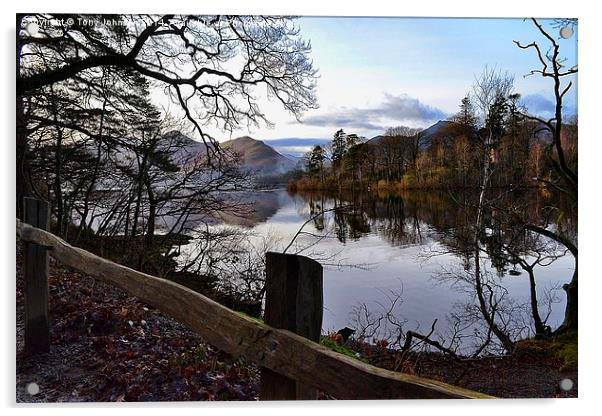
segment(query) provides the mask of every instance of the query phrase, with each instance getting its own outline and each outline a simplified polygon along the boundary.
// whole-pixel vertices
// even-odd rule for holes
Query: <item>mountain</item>
[[[420,141],[420,149],[424,150],[429,147],[433,140],[440,137],[448,136],[452,137],[456,136],[460,126],[459,124],[453,121],[441,120],[422,131],[422,135]],[[388,136],[378,135],[367,141],[368,144],[373,145],[379,145]]]
[[[261,176],[281,174],[294,170],[297,166],[297,162],[292,160],[281,154],[274,149],[263,142],[244,135],[243,137],[221,143],[222,148],[233,151],[241,157],[243,166],[247,169]]]
[[[434,139],[441,137],[448,136],[455,136],[457,130],[461,125],[453,121],[439,121],[433,125],[422,131],[422,138],[420,142],[420,146],[421,150],[428,148]]]
[[[206,145],[201,141],[194,140],[178,131],[174,130],[169,132],[164,136],[167,141],[175,142],[178,143],[178,150],[173,153],[172,160],[179,164],[186,160],[190,160],[193,155],[202,155],[206,153],[207,149]]]
[[[377,145],[387,136],[382,135],[378,135],[368,140],[366,143],[370,145]]]
[[[237,138],[220,143],[221,148],[234,153],[241,158],[241,163],[243,168],[260,176],[267,176],[283,174],[298,168],[299,158],[292,156],[288,157],[278,152],[273,148],[262,141],[246,136]],[[179,132],[175,131],[167,134],[171,135],[178,135],[178,141],[182,147],[179,149],[174,157],[175,160],[183,160],[190,159],[191,155],[195,155],[202,156],[208,151],[204,143],[192,139]]]

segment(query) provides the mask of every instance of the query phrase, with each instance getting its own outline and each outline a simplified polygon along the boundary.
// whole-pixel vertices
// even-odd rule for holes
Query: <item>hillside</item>
[[[433,125],[422,131],[422,138],[420,142],[421,151],[428,148],[434,139],[448,135],[451,136],[457,135],[459,130],[460,124],[453,121],[439,121]]]
[[[421,134],[420,145],[420,150],[426,150],[435,139],[447,135],[453,136],[457,134],[456,130],[460,125],[456,122],[444,120],[437,121],[438,122],[423,130]],[[368,144],[373,145],[380,145],[386,136],[382,135],[378,135],[367,141]]]
[[[245,168],[259,175],[267,175],[282,174],[291,171],[297,167],[297,163],[289,158],[281,154],[263,142],[247,136],[244,136],[236,139],[224,142],[220,145],[225,149],[230,150],[239,155]]]
[[[231,151],[241,158],[243,169],[261,176],[284,174],[298,167],[299,158],[292,156],[286,156],[278,152],[273,148],[262,141],[256,140],[247,136],[242,137],[220,143],[221,148],[227,151]],[[177,135],[182,148],[177,151],[173,159],[180,160],[184,160],[188,159],[193,155],[202,156],[208,151],[204,143],[192,139],[175,130],[167,135]]]

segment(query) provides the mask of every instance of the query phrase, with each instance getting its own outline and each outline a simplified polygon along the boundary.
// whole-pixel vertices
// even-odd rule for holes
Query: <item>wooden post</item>
[[[25,351],[30,354],[48,352],[50,342],[48,308],[48,271],[49,261],[47,249],[37,244],[29,242],[24,242],[25,284]],[[49,221],[49,208],[47,202],[31,198],[24,198],[24,222],[41,229],[47,230]]]
[[[306,257],[296,255],[268,252],[266,256],[266,286],[265,323],[273,327],[290,331],[319,343],[321,333],[323,309],[323,269],[319,263]],[[316,389],[279,374],[266,368],[261,368],[260,400],[314,400],[318,397]]]

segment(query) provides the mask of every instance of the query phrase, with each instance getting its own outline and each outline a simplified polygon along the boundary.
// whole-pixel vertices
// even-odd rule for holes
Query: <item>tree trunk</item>
[[[31,197],[31,187],[27,177],[29,170],[29,165],[27,159],[27,141],[26,119],[24,105],[24,97],[17,93],[16,100],[16,214],[18,218],[24,219],[23,203],[24,197]],[[20,79],[20,60],[22,45],[20,34],[21,26],[21,21],[24,15],[17,15],[16,26],[16,78]]]
[[[541,336],[546,335],[547,331],[545,324],[542,322],[538,307],[535,276],[534,272],[532,267],[523,267],[527,272],[529,276],[530,290],[530,300],[531,306],[532,316],[534,320],[535,332],[537,336]]]
[[[557,334],[576,331],[578,330],[578,294],[577,269],[575,269],[571,282],[567,284],[563,285],[567,298],[567,302],[565,310],[565,315],[564,320],[560,327],[555,332]]]
[[[147,194],[149,201],[149,211],[148,216],[146,233],[144,237],[144,246],[143,251],[141,257],[141,270],[143,269],[147,259],[147,254],[154,255],[154,249],[153,251],[154,241],[154,237],[157,203],[152,190],[150,183],[147,183]]]
[[[16,104],[16,212],[18,218],[23,219],[23,198],[32,196],[30,181],[28,180],[29,166],[27,156],[27,138],[26,125],[23,102],[23,98],[17,95]]]
[[[491,176],[490,165],[490,150],[493,137],[490,131],[485,146],[485,151],[483,155],[483,165],[482,178],[477,209],[477,217],[475,223],[474,241],[475,247],[475,289],[480,310],[489,328],[496,336],[507,351],[511,353],[514,349],[515,345],[508,335],[495,323],[495,308],[490,309],[491,303],[488,307],[483,291],[484,284],[481,279],[480,256],[480,243],[479,238],[483,222],[483,217],[485,206],[485,198]]]

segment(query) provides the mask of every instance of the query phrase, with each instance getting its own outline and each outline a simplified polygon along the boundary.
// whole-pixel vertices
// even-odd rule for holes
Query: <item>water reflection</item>
[[[325,272],[325,301],[324,330],[337,329],[353,323],[360,304],[374,314],[378,308],[385,309],[392,293],[401,293],[402,302],[396,304],[396,320],[406,322],[405,330],[418,330],[430,327],[434,320],[438,320],[436,334],[445,342],[452,340],[461,351],[468,344],[466,332],[479,333],[479,339],[472,335],[473,349],[478,349],[488,333],[487,326],[478,325],[477,318],[493,315],[495,320],[502,320],[501,329],[515,338],[534,334],[536,325],[542,328],[541,321],[553,328],[562,322],[564,297],[559,287],[570,280],[573,267],[571,256],[557,244],[525,232],[510,221],[506,210],[520,210],[522,216],[535,223],[541,223],[543,212],[550,224],[562,224],[565,234],[576,234],[576,217],[569,207],[563,208],[561,219],[557,211],[546,211],[546,206],[562,206],[562,201],[552,201],[537,192],[494,192],[489,197],[491,206],[484,214],[483,227],[478,232],[479,250],[475,252],[474,228],[477,195],[469,192],[341,193],[307,193],[287,194],[284,190],[248,195],[258,214],[243,219],[235,218],[224,219],[229,223],[243,226],[259,235],[278,234],[284,246],[306,222],[305,230],[296,243],[297,251],[310,246],[322,253],[338,253],[339,262],[350,266],[370,264],[369,268],[328,267]],[[485,303],[475,302],[475,273],[479,274],[478,287]],[[392,329],[381,328],[380,336],[392,336]],[[311,256],[312,250],[301,252]]]

